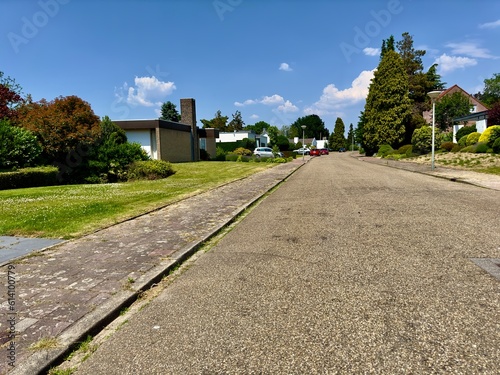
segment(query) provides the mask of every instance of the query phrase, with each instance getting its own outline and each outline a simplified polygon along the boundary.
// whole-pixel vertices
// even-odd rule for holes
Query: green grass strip
[[[216,187],[228,182],[248,176],[273,166],[268,163],[235,163],[210,161],[212,162],[182,163],[173,165],[177,174],[161,180],[89,185],[69,185],[7,190],[0,191],[0,235],[55,238],[67,239],[77,237],[156,209],[184,198]]]

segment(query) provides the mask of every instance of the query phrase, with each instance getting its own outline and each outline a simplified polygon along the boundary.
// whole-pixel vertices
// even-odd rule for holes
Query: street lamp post
[[[434,164],[435,162],[435,150],[434,152],[435,146],[435,103],[436,99],[441,93],[441,91],[432,91],[426,94],[431,98],[432,102],[432,138],[431,149],[432,147],[431,154],[431,170],[434,170],[435,166]]]
[[[306,125],[301,125],[301,127],[303,131],[303,140],[302,144],[303,152],[302,151],[303,157],[303,163],[305,159],[305,131]]]

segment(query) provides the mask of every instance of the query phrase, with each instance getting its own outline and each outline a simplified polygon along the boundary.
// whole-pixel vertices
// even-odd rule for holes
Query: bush
[[[496,139],[493,144],[492,148],[494,153],[500,153],[500,137]]]
[[[463,137],[468,135],[473,132],[477,132],[476,124],[471,126],[464,126],[457,131],[456,135],[456,139],[459,140]],[[465,147],[465,144],[464,145]]]
[[[485,130],[481,135],[478,141],[484,143],[486,143],[491,147],[496,139],[500,136],[500,125],[494,125],[485,129]]]
[[[458,144],[455,144],[452,149],[452,150],[450,151],[455,153],[460,151],[463,147]]]
[[[452,150],[455,145],[453,142],[443,142],[440,147],[440,148],[449,152]]]
[[[471,145],[466,147],[465,147],[460,150],[460,152],[469,153],[475,153],[476,151],[476,147],[475,145]]]
[[[378,151],[377,154],[378,157],[382,157],[383,158],[390,154],[394,152],[394,149],[389,145],[385,144],[380,146]]]
[[[220,161],[225,161],[226,159],[226,155],[227,153],[224,148],[220,147],[217,147],[216,149],[216,153],[215,160]]]
[[[417,129],[413,132],[412,138],[413,152],[419,154],[426,154],[430,152],[432,147],[432,128],[429,126],[424,126]]]
[[[59,171],[57,167],[51,166],[45,166],[47,167],[26,168],[18,170],[14,172],[6,172],[0,173],[0,190],[20,188],[26,188],[44,186],[52,186],[58,184],[58,177]]]
[[[476,145],[476,149],[475,152],[478,153],[487,153],[489,148],[488,149],[488,145],[485,143],[479,143]]]
[[[404,155],[408,154],[407,153],[409,149],[411,154],[412,145],[403,145],[398,149],[396,153],[399,154]]]
[[[235,149],[232,153],[239,155],[243,155],[250,156],[252,155],[252,151],[248,149],[242,147],[238,147],[240,148]]]
[[[162,179],[174,174],[176,174],[172,167],[171,163],[161,160],[147,160],[145,161],[136,161],[132,163],[129,167],[127,172],[128,180],[151,180]]]
[[[230,154],[225,155],[225,161],[229,161],[236,162],[238,159],[239,155],[232,153],[228,153]]]
[[[204,149],[200,149],[200,160],[205,161],[207,161],[211,159],[210,154]]]
[[[481,134],[477,132],[471,132],[467,137],[466,142],[466,146],[470,146],[475,144],[478,143]]]
[[[446,133],[441,133],[441,138],[442,142],[453,142],[453,132],[444,132]]]
[[[468,135],[465,135],[461,137],[458,141],[458,145],[463,146],[461,147],[465,147],[467,142],[467,139]]]
[[[37,141],[36,136],[26,129],[11,125],[9,121],[5,120],[0,120],[0,168],[4,168],[8,169],[13,168],[21,168],[33,165],[43,150],[41,146]]]

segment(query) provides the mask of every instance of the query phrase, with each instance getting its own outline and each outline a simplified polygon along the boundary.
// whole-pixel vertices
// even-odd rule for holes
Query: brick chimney
[[[184,99],[180,99],[181,111],[181,123],[191,126],[192,142],[192,147],[191,145],[192,153],[192,161],[200,161],[199,153],[199,141],[196,123],[196,113],[195,100],[191,98],[186,98]]]

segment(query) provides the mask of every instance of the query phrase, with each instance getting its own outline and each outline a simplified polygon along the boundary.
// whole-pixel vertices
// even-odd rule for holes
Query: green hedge
[[[19,188],[26,188],[44,186],[51,186],[60,184],[58,178],[59,171],[57,167],[51,166],[47,166],[45,167],[39,167],[19,169],[18,171],[4,172],[0,173],[0,190],[14,189]]]

